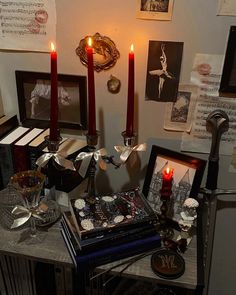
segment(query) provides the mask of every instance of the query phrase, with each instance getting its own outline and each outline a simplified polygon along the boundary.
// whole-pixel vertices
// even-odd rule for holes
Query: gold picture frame
[[[86,66],[87,66],[87,58],[86,49],[88,41],[88,38],[91,37],[92,39],[94,51],[93,59],[94,63],[94,70],[98,72],[102,71],[103,70],[107,70],[114,66],[116,64],[117,60],[120,56],[120,54],[115,44],[109,37],[100,35],[99,33],[94,34],[96,35],[91,36],[87,36],[81,40],[80,41],[79,45],[76,49],[76,53],[80,58],[81,62]]]

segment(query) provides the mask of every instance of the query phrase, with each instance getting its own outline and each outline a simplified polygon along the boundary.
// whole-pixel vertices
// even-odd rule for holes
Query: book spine
[[[14,172],[16,173],[22,171],[28,170],[29,168],[29,159],[27,151],[27,146],[21,146],[13,145],[13,150],[14,168]]]
[[[0,124],[0,138],[4,137],[8,133],[14,129],[19,126],[18,120],[16,115],[15,115],[8,120],[2,124]]]
[[[37,167],[36,162],[39,157],[44,153],[43,150],[47,145],[47,142],[45,141],[43,142],[39,145],[40,146],[34,147],[29,146],[28,151],[29,161],[29,165],[30,169],[37,169]]]
[[[62,228],[61,231],[60,231],[62,235],[64,241],[66,245],[71,258],[73,263],[75,267],[77,267],[76,256],[75,256],[70,244],[67,237],[66,236]]]
[[[14,166],[12,154],[12,146],[7,144],[0,144],[0,160],[1,158],[0,165],[1,176],[2,180],[3,188],[5,188],[9,182],[10,178],[14,173]]]
[[[81,269],[90,267],[94,267],[105,264],[131,256],[140,254],[141,253],[161,246],[161,241],[160,236],[157,234],[154,236],[122,244],[118,246],[111,247],[93,252],[89,254],[81,255],[76,256],[77,265],[78,269],[81,268]]]
[[[5,280],[3,270],[2,264],[0,259],[0,294],[5,295],[7,295],[7,289]]]

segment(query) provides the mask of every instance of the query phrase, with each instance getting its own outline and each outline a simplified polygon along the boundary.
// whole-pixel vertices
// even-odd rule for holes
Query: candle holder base
[[[127,147],[133,147],[135,143],[136,137],[137,139],[137,134],[135,133],[132,135],[131,136],[127,135],[126,131],[123,131],[121,134],[124,140],[124,145]]]
[[[49,136],[46,136],[45,139],[47,143],[48,151],[51,153],[56,153],[58,151],[61,140],[62,142],[62,137],[60,137],[59,135],[58,140],[53,141],[52,139],[51,141]]]
[[[87,134],[86,133],[86,137],[87,143],[90,149],[94,150],[96,145],[97,145],[98,141],[98,136],[99,138],[100,132],[98,131],[95,132],[97,133],[93,135]]]
[[[173,229],[169,227],[168,223],[167,214],[169,206],[170,200],[170,191],[168,195],[169,196],[165,195],[166,196],[161,195],[162,204],[160,208],[161,213],[159,217],[160,222],[160,226],[159,233],[162,239],[163,240],[167,239],[171,239],[174,237],[174,233]]]
[[[91,204],[95,203],[96,192],[95,183],[96,163],[96,160],[92,157],[89,168],[88,182],[87,189],[86,191],[88,195],[86,197],[90,204],[91,202]],[[99,130],[98,132],[97,130],[95,135],[86,134],[86,136],[89,152],[94,152],[96,148],[96,146],[98,142]]]

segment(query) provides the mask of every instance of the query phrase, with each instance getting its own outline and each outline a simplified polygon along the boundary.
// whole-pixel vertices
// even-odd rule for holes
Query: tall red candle
[[[128,61],[128,92],[127,107],[127,111],[126,130],[126,136],[133,136],[134,130],[134,51],[133,44],[132,44],[130,49]]]
[[[162,176],[162,181],[161,196],[164,197],[169,198],[172,192],[173,173],[173,169],[168,167],[163,171]]]
[[[95,91],[94,76],[93,57],[92,39],[90,38],[88,39],[87,54],[87,59],[88,65],[87,63],[88,71],[88,135],[96,135],[96,120],[95,101]]]
[[[51,43],[51,96],[50,115],[50,130],[49,139],[52,141],[57,141],[59,136],[58,127],[58,92],[57,73],[57,53],[56,51],[53,43]]]

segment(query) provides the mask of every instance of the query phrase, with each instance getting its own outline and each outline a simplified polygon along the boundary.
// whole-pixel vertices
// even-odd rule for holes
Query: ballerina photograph
[[[179,79],[181,65],[183,46],[183,42],[181,42],[149,41],[149,47],[148,60],[146,82],[146,100],[153,100],[167,102],[175,102],[177,98]]]

